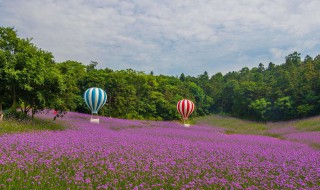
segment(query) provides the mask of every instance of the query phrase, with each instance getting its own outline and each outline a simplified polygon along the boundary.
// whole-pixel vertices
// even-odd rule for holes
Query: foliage
[[[8,28],[0,27],[0,54],[1,60],[0,67],[1,83],[2,83],[0,91],[4,92],[4,96],[1,97],[0,104],[7,102],[11,102],[12,104],[11,108],[15,109],[19,106],[26,115],[31,110],[32,117],[37,112],[46,108],[53,108],[54,103],[59,101],[59,97],[65,88],[60,74],[57,70],[51,53],[45,51],[38,48],[32,44],[30,39],[22,39],[17,36],[13,28]],[[6,107],[9,104],[5,104]]]
[[[218,73],[210,77],[206,71],[196,77],[192,76],[187,76],[183,73],[178,77],[160,75],[156,77],[152,72],[148,74],[130,69],[117,71],[107,68],[97,69],[98,62],[92,61],[86,66],[82,63],[70,60],[55,64],[53,55],[49,52],[42,50],[31,43],[31,39],[20,39],[13,28],[0,27],[0,108],[6,109],[20,107],[25,114],[32,110],[32,114],[47,108],[63,111],[75,111],[90,113],[82,98],[84,91],[91,87],[98,87],[104,89],[107,93],[107,104],[100,110],[99,114],[113,117],[161,120],[176,120],[181,118],[176,110],[176,103],[186,97],[195,103],[195,110],[191,117],[203,116],[213,113],[219,113],[223,112],[237,117],[260,121],[276,121],[307,117],[320,114],[320,54],[314,58],[308,56],[302,61],[300,53],[294,52],[285,57],[285,63],[278,65],[270,62],[266,68],[261,62],[257,67],[251,68],[245,67],[238,71],[234,71],[224,74]]]
[[[276,65],[270,62],[266,70],[261,62],[258,67],[250,68],[244,68],[237,72],[230,72],[225,75],[218,74],[214,75],[209,79],[212,89],[208,95],[214,100],[211,111],[216,113],[225,112],[238,117],[264,121],[273,121],[288,120],[296,118],[310,117],[320,113],[320,56],[316,56],[314,59],[308,56],[302,61],[299,53],[295,52],[286,56],[286,62],[280,65]]]
[[[26,120],[30,119],[30,116],[25,114],[24,112],[18,111],[15,109],[9,109],[7,110],[6,110],[2,113],[4,113],[4,117],[6,118],[15,119],[22,120]]]
[[[256,113],[257,117],[258,118],[262,120],[265,120],[265,114],[268,110],[268,108],[271,104],[272,103],[268,102],[263,98],[262,98],[251,102],[249,106],[249,108],[250,108]]]

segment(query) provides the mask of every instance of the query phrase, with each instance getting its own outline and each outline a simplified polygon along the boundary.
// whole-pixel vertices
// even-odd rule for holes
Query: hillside
[[[249,134],[269,136],[287,140],[305,143],[312,146],[316,148],[320,148],[320,116],[312,117],[304,119],[287,121],[285,122],[268,122],[266,123],[250,121],[227,116],[211,115],[209,116],[196,118],[195,121],[197,125],[205,125],[214,127],[222,129],[225,134]]]

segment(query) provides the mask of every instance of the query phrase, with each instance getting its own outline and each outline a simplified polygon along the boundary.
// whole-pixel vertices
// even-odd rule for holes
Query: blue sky
[[[73,60],[88,64],[91,60],[99,63],[98,68],[108,67],[114,70],[126,69],[130,68],[148,73],[152,71],[156,74],[175,75],[185,74],[196,76],[206,71],[211,75],[220,72],[237,71],[246,66],[250,68],[255,67],[262,62],[266,67],[270,61],[279,64],[284,62],[285,56],[295,51],[300,52],[303,58],[307,55],[314,57],[320,53],[320,1],[314,0],[207,0],[84,0],[0,0],[0,26],[13,27],[18,31],[18,35],[23,38],[33,38],[33,43],[42,49],[52,52],[57,62]]]

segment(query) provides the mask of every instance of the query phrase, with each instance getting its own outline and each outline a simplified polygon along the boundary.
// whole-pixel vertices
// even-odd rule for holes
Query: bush
[[[7,109],[9,110],[5,110],[4,113],[4,119],[11,119],[26,120],[31,119],[29,118],[31,117],[26,114],[20,111],[18,111],[14,109]]]

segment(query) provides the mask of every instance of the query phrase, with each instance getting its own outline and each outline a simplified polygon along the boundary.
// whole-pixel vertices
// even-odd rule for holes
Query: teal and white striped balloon
[[[100,88],[93,87],[86,90],[84,94],[84,99],[88,107],[91,109],[92,113],[93,114],[97,114],[98,112],[103,106],[106,102],[107,98],[107,95],[105,91]]]

